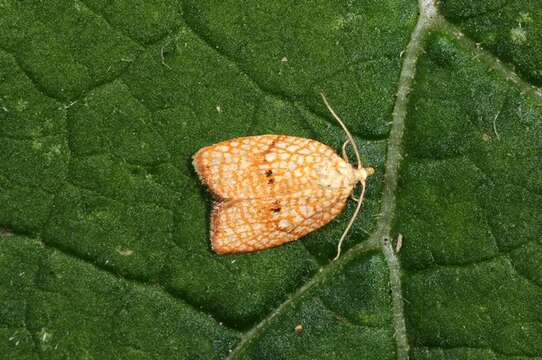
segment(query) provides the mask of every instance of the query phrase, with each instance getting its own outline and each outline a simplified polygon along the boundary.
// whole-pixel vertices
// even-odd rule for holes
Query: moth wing
[[[297,239],[319,228],[334,219],[344,208],[348,196],[347,192],[325,190],[317,187],[310,187],[297,193],[274,197],[232,200],[215,203],[211,217],[211,239],[213,250],[217,253],[222,254],[248,252],[256,251],[278,246]]]
[[[321,164],[337,167],[350,166],[328,146],[314,140],[282,135],[262,135],[232,139],[200,149],[193,157],[193,164],[202,181],[207,185],[212,193],[223,199],[244,199],[277,195],[296,192],[306,188],[307,184],[318,180],[319,174],[318,169]]]

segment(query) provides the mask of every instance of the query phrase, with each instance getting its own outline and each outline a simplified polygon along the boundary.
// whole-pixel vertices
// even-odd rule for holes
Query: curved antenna
[[[340,125],[346,134],[349,141],[351,143],[354,150],[357,162],[358,169],[361,169],[361,160],[356,142],[355,142],[353,137],[343,122],[331,107],[328,102],[323,92],[320,93],[320,94],[327,108]]]
[[[361,182],[362,190],[360,197],[353,215],[352,216],[339,241],[337,249],[337,253],[333,261],[335,261],[340,257],[342,244],[345,238],[353,224],[355,220],[358,215],[362,205],[362,201],[365,193],[365,182]]]
[[[362,168],[361,160],[358,148],[356,143],[353,137],[343,122],[331,107],[322,91],[320,94],[326,106],[330,112],[340,125],[346,134],[348,140],[343,146],[343,156],[347,158],[345,149],[347,142],[351,143],[356,157],[358,170],[361,170]],[[364,197],[365,191],[365,182],[361,180],[362,191],[354,213],[351,218],[342,234],[337,247],[337,254],[333,260],[336,261],[340,257],[341,253],[342,244],[350,230],[361,209],[362,203]]]

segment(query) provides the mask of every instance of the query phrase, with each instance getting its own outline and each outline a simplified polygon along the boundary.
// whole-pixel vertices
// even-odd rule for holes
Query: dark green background
[[[388,263],[380,247],[364,246],[382,218],[380,211],[387,146],[405,50],[418,20],[419,4],[414,0],[281,2],[117,0],[33,1],[0,0],[0,349],[0,358],[17,359],[223,359],[234,349],[233,357],[247,359],[404,359],[396,347],[394,319],[404,318],[411,359],[542,359],[542,91],[542,3],[536,0],[440,0],[438,17],[424,33],[407,109],[392,234],[405,237],[400,254],[403,313],[393,312]],[[238,136],[273,133],[314,138],[339,150],[345,137],[317,95],[322,89],[361,144],[364,162],[376,167],[376,175],[369,179],[364,209],[345,245],[347,255],[331,264],[338,239],[353,210],[354,203],[330,225],[292,244],[259,253],[220,257],[210,250],[207,228],[211,199],[192,169],[191,155],[203,146]]]

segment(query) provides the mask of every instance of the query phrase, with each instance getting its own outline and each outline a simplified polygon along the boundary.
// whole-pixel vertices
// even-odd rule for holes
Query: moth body
[[[284,135],[262,135],[233,139],[203,148],[194,155],[194,166],[203,183],[207,185],[216,198],[211,217],[211,241],[213,250],[220,254],[256,251],[280,245],[297,239],[326,224],[337,216],[343,209],[356,184],[365,180],[369,174],[366,168],[355,169],[328,146],[314,140]]]

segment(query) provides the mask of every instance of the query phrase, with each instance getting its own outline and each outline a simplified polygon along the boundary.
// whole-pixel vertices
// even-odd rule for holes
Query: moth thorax
[[[359,168],[352,170],[354,171],[354,175],[356,179],[356,181],[360,182],[365,183],[366,180],[368,176],[370,176],[374,174],[374,169],[371,167],[364,168],[362,167],[363,168]]]
[[[323,165],[317,169],[319,176],[317,183],[321,186],[325,188],[333,189],[337,189],[342,188],[348,185],[354,177],[353,176],[352,168],[348,165],[348,167],[342,168],[343,167],[337,168],[333,166],[329,166]]]

